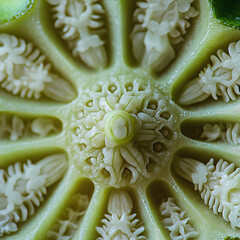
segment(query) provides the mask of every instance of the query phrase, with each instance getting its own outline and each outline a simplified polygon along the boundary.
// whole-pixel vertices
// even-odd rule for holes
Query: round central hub
[[[134,122],[133,118],[128,112],[121,110],[114,110],[106,114],[104,121],[104,129],[105,135],[108,139],[109,140],[118,145],[126,143],[132,140],[132,139],[134,135]]]
[[[171,104],[155,85],[147,84],[140,79],[135,79],[134,82],[129,82],[124,78],[115,80],[98,86],[94,86],[92,90],[81,95],[81,97],[74,108],[74,112],[72,119],[71,128],[72,132],[70,140],[74,147],[69,150],[73,158],[78,169],[91,178],[98,182],[103,182],[111,186],[120,187],[135,183],[140,179],[144,180],[158,174],[160,170],[165,168],[167,161],[175,146],[179,131],[177,123],[177,119],[173,113]]]

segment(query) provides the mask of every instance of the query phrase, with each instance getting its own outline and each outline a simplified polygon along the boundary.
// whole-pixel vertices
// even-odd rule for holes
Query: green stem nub
[[[114,143],[119,145],[124,144],[132,140],[135,131],[134,130],[134,120],[132,116],[128,113],[122,110],[113,110],[106,115],[104,119],[104,131],[107,138],[109,140]]]

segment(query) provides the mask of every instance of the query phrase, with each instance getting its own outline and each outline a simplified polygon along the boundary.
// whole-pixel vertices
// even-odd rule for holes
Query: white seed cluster
[[[75,92],[70,84],[57,75],[51,72],[51,64],[45,62],[45,56],[41,53],[39,49],[34,49],[32,43],[26,43],[23,39],[19,39],[15,36],[3,33],[0,33],[0,86],[7,91],[14,95],[18,95],[22,98],[30,98],[39,99],[42,93],[49,98],[58,101],[69,101],[75,96]]]
[[[190,105],[194,103],[201,102],[211,96],[214,100],[218,100],[220,96],[225,102],[234,101],[236,100],[238,95],[240,95],[240,88],[239,90],[240,82],[240,41],[236,42],[238,43],[234,42],[229,44],[228,49],[228,54],[221,49],[217,50],[217,56],[213,55],[211,57],[212,64],[209,64],[200,72],[198,77],[188,83],[179,100],[181,104],[186,105]]]
[[[169,197],[167,201],[163,201],[160,206],[159,210],[161,215],[164,219],[163,218],[162,222],[165,228],[167,228],[170,232],[170,236],[172,240],[182,240],[193,239],[200,235],[199,234],[199,233],[195,231],[195,229],[188,223],[190,219],[185,217],[185,212],[180,209],[174,202],[174,198],[170,197]]]
[[[0,139],[8,139],[12,141],[15,141],[21,138],[34,137],[45,137],[52,133],[56,133],[59,129],[56,125],[53,119],[46,117],[40,117],[33,119],[29,120],[25,120],[20,117],[16,115],[12,115],[2,114],[0,116]]]
[[[106,50],[104,46],[105,42],[100,36],[105,35],[104,21],[103,17],[105,12],[102,6],[98,0],[47,0],[49,4],[53,5],[54,17],[56,19],[55,23],[55,27],[62,30],[62,36],[64,40],[66,40],[72,52],[75,57],[80,57],[85,64],[90,67],[96,69],[102,68],[106,66],[107,62],[107,57]]]
[[[171,114],[171,106],[168,101],[157,88],[148,84],[144,84],[137,80],[133,82],[126,82],[124,76],[122,80],[114,78],[109,84],[105,83],[96,86],[95,90],[87,91],[81,94],[81,98],[75,107],[70,127],[72,132],[70,139],[72,146],[69,150],[73,157],[79,170],[86,174],[96,181],[117,187],[134,183],[141,177],[145,178],[149,178],[159,170],[159,165],[170,153],[169,148],[174,147],[178,134],[175,117]],[[111,115],[110,121],[109,114]]]
[[[182,36],[187,33],[186,29],[190,27],[189,20],[197,16],[199,12],[191,6],[193,0],[146,0],[137,3],[138,8],[134,11],[134,19],[136,23],[131,34],[132,44],[134,57],[144,66],[156,71],[160,71],[167,67],[167,66],[175,57],[175,51],[173,45],[178,44],[184,40]]]
[[[137,213],[132,213],[133,205],[132,199],[126,191],[119,190],[112,192],[109,198],[108,207],[108,214],[105,214],[105,218],[100,222],[104,223],[102,227],[96,227],[97,232],[102,236],[96,239],[98,240],[102,240],[125,239],[144,240],[148,239],[143,235],[145,228],[141,225],[139,220],[136,217]]]
[[[201,134],[200,139],[211,142],[214,141],[224,141],[234,145],[236,145],[240,143],[240,123],[235,123],[228,122],[224,123],[218,123],[212,124],[208,123],[204,124],[202,133]]]
[[[16,162],[14,165],[10,165],[7,170],[0,169],[0,237],[4,235],[9,234],[18,230],[18,224],[25,221],[35,213],[35,208],[39,207],[44,198],[47,193],[47,187],[51,186],[63,176],[67,168],[67,163],[65,154],[54,154],[43,159],[36,164],[32,164],[30,160],[22,166],[20,162]]]
[[[240,168],[236,168],[234,163],[230,164],[220,159],[215,166],[214,159],[210,159],[210,160],[206,165],[197,160],[185,158],[179,160],[175,166],[176,171],[179,175],[193,183],[195,187],[195,190],[199,191],[204,202],[207,205],[212,209],[215,214],[221,213],[225,221],[230,222],[232,228],[240,228],[240,189],[239,185],[240,177]]]
[[[89,204],[89,200],[88,195],[85,195],[78,193],[71,197],[70,204],[71,206],[65,209],[64,213],[62,218],[58,219],[56,224],[52,227],[52,229],[47,232],[47,239],[56,240],[72,240],[79,226],[81,220],[84,215]]]

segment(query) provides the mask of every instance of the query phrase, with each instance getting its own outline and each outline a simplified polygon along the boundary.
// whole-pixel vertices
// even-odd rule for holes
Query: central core
[[[176,115],[171,103],[168,100],[161,92],[159,87],[154,84],[146,83],[145,79],[136,79],[133,81],[127,81],[126,77],[122,76],[122,78],[111,78],[111,81],[105,82],[101,85],[94,85],[92,89],[87,92],[82,93],[80,98],[74,107],[72,116],[70,141],[73,146],[69,151],[77,168],[84,174],[97,182],[106,184],[110,186],[121,187],[133,184],[138,181],[145,181],[151,178],[165,168],[166,164],[174,149],[179,132]]]
[[[121,110],[114,110],[108,113],[107,113],[104,119],[104,129],[105,135],[107,139],[116,144],[119,145],[127,143],[131,141],[134,135],[134,122],[133,118],[128,112]]]

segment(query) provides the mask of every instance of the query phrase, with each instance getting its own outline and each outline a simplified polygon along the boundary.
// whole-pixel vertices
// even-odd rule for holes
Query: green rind
[[[235,238],[231,237],[227,236],[229,237],[227,237],[223,240],[240,240],[240,238],[236,237]]]
[[[215,17],[222,23],[228,26],[232,27],[236,29],[240,29],[240,5],[239,0],[233,0],[229,1],[225,0],[210,0],[210,3],[212,7]]]

